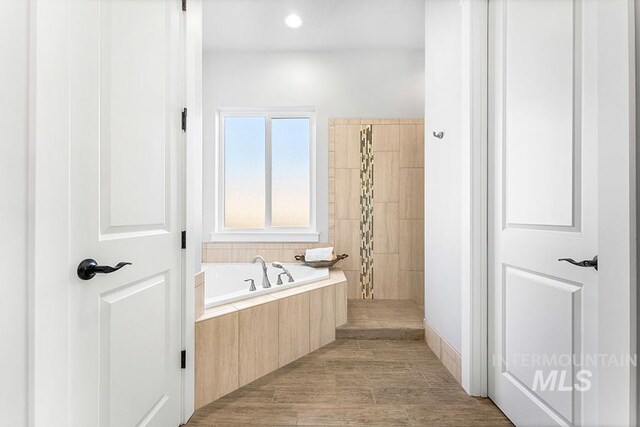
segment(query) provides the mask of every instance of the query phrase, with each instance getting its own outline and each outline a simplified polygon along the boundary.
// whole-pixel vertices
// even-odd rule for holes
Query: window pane
[[[225,117],[224,122],[224,150],[225,202],[225,227],[236,228],[264,228],[265,224],[265,117]]]
[[[272,129],[272,227],[309,227],[310,215],[310,120],[306,118],[287,118],[283,119],[273,119],[271,123]]]

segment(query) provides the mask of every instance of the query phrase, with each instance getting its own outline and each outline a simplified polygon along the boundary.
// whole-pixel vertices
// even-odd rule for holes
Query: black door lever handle
[[[557,260],[559,261],[565,261],[577,266],[582,267],[592,267],[598,270],[598,257],[597,255],[591,260],[576,261],[570,258],[561,258]]]
[[[115,267],[109,266],[104,266],[98,265],[96,260],[92,259],[84,259],[79,265],[77,269],[77,274],[80,279],[85,280],[90,280],[98,273],[108,274],[116,271],[127,265],[131,265],[133,263],[127,262],[122,262],[118,263]]]

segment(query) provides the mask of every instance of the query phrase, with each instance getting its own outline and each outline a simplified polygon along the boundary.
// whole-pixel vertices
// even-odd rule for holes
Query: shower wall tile
[[[335,238],[335,215],[336,200],[335,193],[336,195],[335,172],[335,126],[330,126],[329,162],[328,183],[328,238],[329,242],[334,242]]]
[[[424,273],[421,271],[413,271],[401,270],[399,275],[398,288],[398,299],[410,299],[415,301],[420,306],[424,306]]]
[[[413,271],[412,274],[412,292],[413,290],[412,298],[419,306],[424,307],[424,271]]]
[[[363,178],[358,174],[358,193],[353,186],[356,176],[349,173],[350,169],[360,171],[360,129],[366,125],[372,125],[373,175],[373,297],[377,299],[413,299],[423,306],[423,262],[424,140],[423,119],[387,119],[365,118],[360,119],[334,119],[330,121],[329,185],[330,217],[330,240],[336,242],[336,251],[349,253],[351,258],[340,264],[347,278],[347,293],[349,298],[362,298],[360,279],[361,258],[357,244],[362,237],[362,224],[349,222],[360,218],[361,210],[360,190]]]
[[[359,150],[360,132],[360,124],[353,125],[343,125],[335,126],[335,168],[346,168],[359,169],[360,165],[360,154]]]
[[[335,151],[330,150],[329,153],[328,164],[329,168],[328,172],[328,176],[331,180],[335,175]]]
[[[336,220],[336,234],[335,247],[336,253],[340,254],[345,253],[350,256],[341,262],[341,266],[342,270],[360,271],[360,220]]]
[[[359,277],[360,275],[360,271],[348,270],[343,270],[343,274],[344,273],[347,280],[347,295],[348,299],[357,299],[362,298],[362,292],[360,286],[360,281]]]
[[[376,299],[398,299],[398,283],[400,270],[399,269],[399,254],[376,254],[374,257],[374,295]]]
[[[413,288],[417,285],[414,279],[414,272],[405,270],[400,270],[398,278],[398,299],[414,299],[415,292]]]
[[[337,169],[335,185],[339,190],[336,195],[336,219],[360,219],[360,173],[359,169]]]
[[[401,168],[399,172],[400,189],[399,190],[399,199],[400,203],[399,214],[399,219],[424,219],[424,168]]]
[[[328,181],[328,197],[329,205],[333,205],[335,211],[335,177],[330,177]],[[332,216],[330,213],[329,217],[330,220]]]
[[[399,152],[376,152],[374,155],[374,202],[398,202],[399,184]]]
[[[377,125],[373,126],[373,148],[374,152],[383,151],[389,151],[398,152],[400,149],[400,129],[405,126],[400,126],[396,124],[391,125]]]
[[[400,220],[399,225],[400,245],[399,249],[400,261],[400,269],[408,271],[423,271],[424,261],[424,249],[423,245],[424,237],[424,220]]]
[[[405,125],[400,127],[399,135],[400,145],[400,167],[424,167],[424,126],[420,125]]]
[[[374,203],[374,254],[398,254],[399,220],[399,203]]]
[[[355,118],[335,118],[333,119],[332,119],[335,125],[360,125],[362,120],[363,119]]]

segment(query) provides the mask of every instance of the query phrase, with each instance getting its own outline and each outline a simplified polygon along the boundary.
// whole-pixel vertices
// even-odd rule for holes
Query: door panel
[[[580,153],[573,146],[579,146],[580,105],[579,86],[580,58],[573,46],[580,41],[579,26],[574,24],[574,3],[568,0],[535,2],[525,1],[510,1],[505,4],[504,17],[504,41],[503,48],[504,97],[502,113],[505,130],[504,149],[506,226],[527,226],[570,227],[574,225],[574,173],[575,155]]]
[[[111,274],[98,274],[88,282],[75,278],[71,290],[71,417],[73,426],[122,426],[145,425],[176,426],[180,424],[181,374],[180,362],[182,281],[181,276],[181,176],[178,167],[181,160],[184,134],[180,127],[184,85],[180,74],[183,15],[180,0],[74,0],[70,13],[70,43],[71,175],[71,257],[76,263],[91,257],[102,265],[114,265],[121,261],[133,263]]]
[[[169,352],[171,340],[170,331],[167,327],[171,315],[168,276],[158,275],[127,286],[120,287],[101,295],[100,343],[101,393],[101,416],[104,425],[135,425],[146,416],[148,412],[161,410],[168,398],[164,387],[164,379],[171,367],[167,366],[171,359]],[[131,377],[139,380],[134,388],[130,382]]]
[[[503,373],[513,382],[530,393],[536,395],[568,420],[572,420],[574,394],[573,390],[536,390],[536,380],[556,377],[558,383],[563,378],[562,384],[572,383],[571,360],[566,360],[568,355],[580,356],[579,342],[574,342],[580,335],[580,318],[579,314],[581,286],[558,279],[505,265],[503,280],[504,294],[503,305],[505,332],[502,349],[504,362]],[[549,356],[549,363],[538,363],[535,358],[541,358]],[[531,363],[525,363],[524,357],[532,357]],[[542,376],[536,379],[536,371],[540,371]],[[554,357],[563,358],[554,362]]]
[[[171,51],[168,42],[173,35],[171,31],[172,2],[164,1],[131,2],[123,0],[101,0],[100,19],[100,138],[101,222],[102,232],[106,234],[167,229],[169,217],[167,168],[168,154],[172,140],[170,117],[176,117],[168,98],[171,90]],[[144,25],[140,25],[140,18],[144,16]]]
[[[489,8],[489,347],[492,360],[489,367],[489,396],[518,425],[582,425],[593,417],[595,382],[586,390],[579,389],[582,356],[597,354],[597,270],[558,262],[559,258],[591,259],[597,252],[597,191],[584,191],[597,183],[595,114],[594,68],[584,66],[593,59],[594,45],[582,32],[592,15],[585,13],[586,4],[579,0],[490,0]],[[597,377],[597,366],[588,366],[589,376]]]

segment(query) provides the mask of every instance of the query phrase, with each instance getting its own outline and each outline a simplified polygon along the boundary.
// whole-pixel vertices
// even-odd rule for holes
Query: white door
[[[180,171],[183,133],[181,126],[183,91],[181,44],[182,9],[180,0],[76,0],[71,2],[69,30],[71,211],[70,226],[70,251],[74,281],[70,294],[70,417],[72,426],[178,426],[180,422],[181,388],[181,232]],[[84,259],[95,259],[99,265],[115,266],[120,262],[132,263],[109,274],[99,273],[89,280],[80,280],[74,270]]]
[[[620,55],[626,54],[620,40],[610,39],[607,44],[598,44],[596,29],[608,32],[615,21],[598,20],[598,2],[566,0],[489,0],[489,247],[489,395],[516,425],[595,425],[598,421],[598,405],[604,414],[606,406],[598,393],[598,340],[603,328],[617,325],[613,320],[599,318],[602,284],[596,268],[576,266],[558,259],[591,260],[598,254],[602,223],[597,216],[607,208],[598,199],[603,187],[598,175],[604,172],[598,144],[614,143],[618,135],[611,135],[606,141],[598,137],[598,113],[609,112],[604,102],[607,96],[620,96],[616,91],[603,95],[602,74],[598,82],[598,62],[606,50],[621,48]],[[621,398],[628,397],[629,390],[616,390]]]

